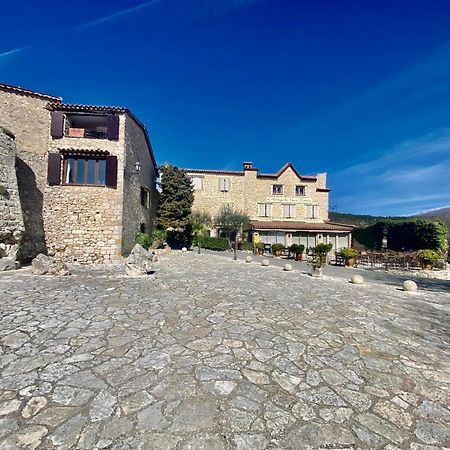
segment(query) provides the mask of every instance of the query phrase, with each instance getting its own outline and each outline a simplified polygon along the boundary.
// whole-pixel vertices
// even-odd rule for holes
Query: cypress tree
[[[191,208],[194,200],[193,187],[190,179],[183,170],[171,165],[166,164],[159,168],[161,174],[160,193],[156,223],[156,227],[163,230],[171,229],[180,230],[184,230],[189,223],[189,217],[191,213]]]

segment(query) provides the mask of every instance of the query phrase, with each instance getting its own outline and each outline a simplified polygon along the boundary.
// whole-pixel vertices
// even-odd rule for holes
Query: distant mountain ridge
[[[330,221],[357,226],[369,226],[381,220],[390,219],[403,219],[412,218],[435,219],[439,219],[445,223],[450,231],[450,207],[443,208],[434,210],[408,217],[382,216],[361,215],[333,212],[329,212]]]

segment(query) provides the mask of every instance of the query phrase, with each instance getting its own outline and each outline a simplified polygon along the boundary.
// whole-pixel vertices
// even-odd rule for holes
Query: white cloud
[[[77,26],[78,29],[83,29],[97,26],[104,23],[116,20],[124,16],[132,14],[147,8],[163,0],[151,0],[146,2],[145,2],[132,7],[123,9],[115,12],[93,20],[84,23]]]

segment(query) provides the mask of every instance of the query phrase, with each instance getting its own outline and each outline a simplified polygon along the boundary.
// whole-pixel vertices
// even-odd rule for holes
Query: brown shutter
[[[108,140],[118,140],[119,138],[119,115],[109,115],[107,121],[108,130],[107,134]]]
[[[48,153],[48,183],[50,186],[55,185],[59,185],[61,178],[61,155],[58,153]]]
[[[116,156],[107,156],[106,159],[106,169],[105,182],[106,186],[107,186],[115,188],[117,187],[117,179],[118,161]]]
[[[64,115],[62,111],[52,111],[51,116],[51,136],[54,138],[62,138],[64,134]]]

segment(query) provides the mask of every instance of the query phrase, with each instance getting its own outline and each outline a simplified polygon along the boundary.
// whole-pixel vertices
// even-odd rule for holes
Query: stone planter
[[[313,277],[315,277],[319,278],[323,276],[322,269],[321,267],[313,267],[311,273],[309,274]]]
[[[345,266],[348,267],[354,267],[355,262],[355,258],[347,258],[349,259],[345,259]]]

